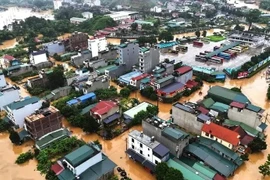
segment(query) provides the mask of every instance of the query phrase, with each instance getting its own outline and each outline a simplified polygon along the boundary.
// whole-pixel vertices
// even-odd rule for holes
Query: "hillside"
[[[112,7],[113,7],[117,5],[130,6],[135,9],[139,9],[152,7],[156,5],[158,1],[159,0],[101,0],[101,4],[106,5]]]

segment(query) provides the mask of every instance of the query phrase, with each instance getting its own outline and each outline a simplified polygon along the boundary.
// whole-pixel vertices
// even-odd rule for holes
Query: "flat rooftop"
[[[155,141],[151,141],[151,137],[147,136],[148,135],[142,134],[137,130],[133,130],[133,131],[129,133],[129,137],[130,136],[143,144],[151,148],[152,149],[153,149],[159,145],[160,143],[154,140]]]
[[[111,14],[107,14],[106,16],[110,16],[111,18],[115,18],[123,16],[133,15],[134,14],[138,14],[138,12],[134,11],[122,11],[114,12],[116,11],[111,11]]]
[[[36,113],[34,113],[26,117],[25,116],[25,120],[32,122],[43,118],[52,114],[59,112],[60,111],[56,108],[52,106],[49,107],[45,109],[40,110]]]
[[[180,82],[176,82],[172,83],[158,90],[164,92],[165,93],[169,93],[174,92],[178,90],[182,89],[186,86]]]
[[[148,106],[152,106],[152,105],[146,102],[143,102],[138,105],[124,112],[124,115],[128,116],[133,119],[135,115],[139,112],[143,110],[146,111],[146,110]]]
[[[135,77],[142,75],[142,73],[141,72],[133,71],[129,73],[123,75],[118,78],[119,81],[124,82],[129,84],[130,80]]]

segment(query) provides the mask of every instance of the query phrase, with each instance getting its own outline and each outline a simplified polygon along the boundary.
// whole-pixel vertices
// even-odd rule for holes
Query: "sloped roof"
[[[209,108],[220,112],[227,112],[230,107],[230,106],[227,105],[223,103],[217,102],[216,102]]]
[[[209,108],[215,103],[212,98],[206,98],[208,99],[204,99],[202,102],[202,104],[205,106],[203,107]]]
[[[93,113],[97,114],[102,115],[106,113],[112,109],[112,108],[117,106],[115,102],[109,101],[99,101],[101,102],[97,103],[95,107],[90,110]]]
[[[230,143],[235,146],[239,144],[240,140],[238,137],[239,135],[238,133],[226,128],[211,122],[203,125],[202,130],[204,132],[212,135],[229,143]]]
[[[16,59],[12,56],[7,54],[3,56],[3,58],[9,61],[14,60],[12,59]]]
[[[193,69],[189,66],[183,66],[179,68],[174,71],[181,75],[186,73],[192,70]]]
[[[230,106],[243,109],[245,106],[245,104],[244,103],[236,102],[235,101],[231,103]]]
[[[12,110],[18,109],[30,104],[33,104],[39,101],[40,99],[37,97],[33,96],[33,97],[23,99],[23,100],[11,103],[6,106],[8,107]]]

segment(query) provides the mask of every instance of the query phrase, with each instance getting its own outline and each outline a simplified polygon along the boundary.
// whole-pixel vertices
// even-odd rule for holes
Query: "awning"
[[[142,164],[149,169],[154,172],[155,170],[156,165],[151,162],[147,160],[142,163]]]
[[[259,128],[263,130],[263,131],[267,128],[267,124],[265,123],[261,123],[259,126]]]
[[[142,156],[138,154],[133,150],[131,149],[127,149],[126,153],[130,155],[135,161],[142,163],[145,161],[145,158]]]

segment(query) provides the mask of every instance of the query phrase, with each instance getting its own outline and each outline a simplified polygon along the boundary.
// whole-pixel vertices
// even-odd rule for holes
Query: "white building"
[[[34,52],[30,54],[30,63],[32,63],[34,65],[45,62],[49,62],[48,61],[47,55],[45,50],[40,50],[42,51],[34,51]]]
[[[84,4],[88,4],[90,7],[95,6],[101,6],[101,4],[100,0],[84,0]]]
[[[139,70],[143,73],[150,73],[155,67],[155,66],[159,64],[160,53],[158,49],[154,48],[148,48],[142,47],[144,48],[140,48],[139,65]]]
[[[79,24],[87,20],[88,19],[83,18],[74,17],[70,18],[70,23],[78,25]]]
[[[99,52],[108,51],[107,42],[106,37],[95,37],[97,38],[88,39],[88,48],[91,52],[92,53],[92,57],[98,57],[98,54]]]
[[[0,90],[3,86],[4,87],[7,85],[4,74],[3,73],[1,69],[0,71]]]
[[[54,7],[55,11],[56,10],[60,8],[62,6],[63,0],[55,0],[53,1]]]
[[[25,117],[30,115],[36,111],[37,110],[41,108],[42,104],[42,103],[39,98],[35,97],[29,97],[31,98],[27,98],[20,100],[16,101],[5,106],[4,108],[7,114],[7,116],[14,124],[19,126],[19,128],[23,128],[24,123],[24,119]]]
[[[160,143],[156,141],[154,137],[150,137],[136,130],[132,130],[134,131],[130,132],[128,137],[127,144],[127,149],[126,153],[130,155],[129,156],[137,161],[138,161],[151,170],[152,170],[151,165],[154,166],[161,162],[166,162],[169,158],[169,149]],[[148,166],[150,163],[150,167]]]
[[[160,6],[155,6],[149,10],[152,12],[161,13],[162,11],[162,7]]]
[[[105,15],[110,17],[115,21],[121,21],[127,19],[134,19],[138,14],[138,12],[130,11],[121,11],[117,12],[111,12],[111,14],[109,14]]]
[[[20,99],[20,95],[19,91],[16,87],[12,86],[9,86],[1,89],[0,87],[0,110],[3,110],[3,107],[15,101],[15,100],[19,100]]]
[[[82,15],[85,19],[89,19],[93,18],[93,13],[89,12],[83,12]]]

